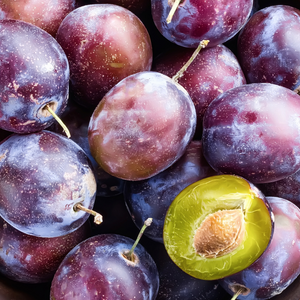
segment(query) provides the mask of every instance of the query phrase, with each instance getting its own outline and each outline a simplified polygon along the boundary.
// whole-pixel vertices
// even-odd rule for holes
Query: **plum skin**
[[[68,14],[61,24],[57,32],[56,38],[58,42],[64,50],[68,58],[70,65],[70,90],[77,102],[83,106],[94,109],[104,96],[117,82],[130,75],[141,71],[150,70],[153,57],[151,40],[148,32],[146,28],[139,18],[130,11],[120,6],[111,4],[92,4],[79,7]]]
[[[238,39],[238,49],[237,54],[242,68],[249,83],[266,82],[277,84],[293,90],[299,88],[300,84],[300,75],[299,73],[300,61],[299,57],[300,53],[299,47],[295,41],[298,37],[300,32],[300,10],[291,6],[283,5],[273,5],[260,10],[253,15],[239,34]]]
[[[52,281],[50,295],[51,299],[59,300],[78,299],[99,299],[99,294],[103,300],[114,299],[120,299],[155,300],[159,287],[159,277],[156,265],[152,258],[141,244],[138,244],[134,251],[135,258],[135,262],[132,262],[123,257],[124,252],[130,250],[135,241],[127,237],[116,234],[103,234],[96,235],[82,242],[71,250],[64,259],[56,272]]]
[[[0,257],[0,272],[10,279],[24,283],[35,283],[50,282],[61,262],[67,253],[71,250],[78,244],[90,236],[91,231],[91,227],[88,221],[74,231],[66,235],[54,238],[42,238],[24,234],[11,226],[0,217],[0,234],[1,238]]]
[[[300,226],[300,208],[288,200],[278,197],[266,197],[271,207],[275,217],[274,228],[274,232],[269,246],[259,259],[250,266],[237,274],[232,275],[219,281],[223,288],[232,295],[233,293],[230,287],[233,285],[242,285],[248,289],[247,293],[240,295],[241,299],[252,300],[258,300],[269,299],[279,294],[284,290],[297,278],[300,273],[300,234],[299,230]]]
[[[68,60],[62,48],[52,36],[40,28],[26,22],[17,20],[0,20],[0,38],[1,42],[0,53],[0,70],[1,74],[0,91],[0,128],[9,131],[17,133],[26,133],[39,131],[44,129],[51,125],[55,120],[45,107],[48,104],[59,117],[66,107],[69,94],[69,79],[70,73]]]
[[[183,155],[194,134],[196,125],[196,113],[194,104],[185,89],[167,76],[154,71],[144,71],[129,76],[114,86],[105,96],[94,111],[90,121],[88,135],[91,153],[95,159],[106,172],[116,177],[126,180],[140,180],[149,178],[168,168]]]
[[[82,148],[73,141],[62,135],[44,130],[36,133],[24,134],[12,134],[0,144],[0,178],[0,214],[10,225],[27,234],[42,237],[55,237],[64,235],[75,230],[88,219],[89,214],[82,211],[74,211],[74,205],[80,203],[87,208],[92,209],[95,201],[96,193],[96,181],[89,160]]]
[[[228,90],[213,100],[205,111],[203,126],[203,153],[209,164],[216,170],[223,173],[240,175],[254,183],[265,183],[279,180],[296,172],[300,166],[300,132],[298,124],[298,117],[300,113],[300,98],[296,93],[284,87],[269,83],[252,83]]]
[[[167,24],[166,20],[171,8],[171,4],[175,1],[165,0],[151,0],[152,17],[157,28],[165,38],[178,45],[189,48],[196,48],[201,40],[210,40],[208,47],[224,43],[235,35],[247,21],[252,9],[253,4],[253,0],[248,0],[230,1],[232,0],[214,1],[197,0],[183,1],[177,8],[171,22]]]

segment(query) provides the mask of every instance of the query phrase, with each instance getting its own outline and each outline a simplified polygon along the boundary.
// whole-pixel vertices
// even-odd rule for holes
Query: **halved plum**
[[[241,177],[233,175],[217,175],[202,179],[186,187],[172,202],[166,215],[164,226],[164,244],[169,255],[176,265],[188,274],[199,279],[210,280],[219,279],[236,273],[246,268],[258,259],[266,249],[271,239],[274,228],[274,218],[270,207],[264,195],[252,183]]]

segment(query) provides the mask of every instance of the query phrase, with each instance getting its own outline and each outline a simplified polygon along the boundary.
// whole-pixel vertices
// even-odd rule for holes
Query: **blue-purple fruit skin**
[[[27,234],[43,237],[54,237],[64,235],[75,230],[86,221],[90,215],[82,211],[74,211],[74,204],[80,203],[87,208],[92,209],[95,201],[96,193],[96,181],[87,156],[80,146],[70,139],[62,135],[45,130],[36,133],[24,134],[13,134],[0,144],[0,214],[10,225]]]
[[[118,299],[127,300],[133,299],[140,300],[155,300],[159,289],[159,274],[155,263],[150,255],[141,244],[138,244],[134,251],[136,263],[132,263],[122,256],[125,251],[129,251],[134,243],[134,240],[124,236],[115,234],[103,234],[96,235],[82,242],[71,250],[63,260],[52,281],[50,298],[54,300],[85,299],[95,300],[99,299],[104,300]]]
[[[47,104],[59,117],[67,105],[69,91],[69,79],[70,73],[68,60],[63,50],[56,40],[49,34],[40,28],[36,26],[23,21],[15,20],[0,20],[0,71],[1,75],[0,88],[0,128],[9,131],[17,133],[25,133],[36,132],[45,129],[51,125],[55,120],[45,107]]]
[[[272,5],[259,10],[253,15],[239,34],[238,39],[238,57],[248,83],[261,82],[267,82],[277,84],[293,90],[300,87],[300,75],[299,71],[300,63],[300,50],[298,44],[294,41],[298,39],[300,31],[300,10],[294,7],[286,5]]]
[[[300,131],[299,127],[300,101],[300,96],[291,90],[281,86],[269,83],[252,83],[233,88],[220,95],[212,101],[205,112],[203,124],[203,135],[202,139],[204,155],[210,165],[217,171],[227,174],[235,174],[243,177],[254,183],[265,183],[279,180],[296,172],[300,166]]]
[[[180,46],[191,48],[196,48],[201,40],[210,40],[209,46],[213,46],[221,44],[235,36],[247,21],[252,10],[253,0],[241,0],[237,1],[225,0],[221,1],[213,0],[198,0],[184,1],[179,4],[170,23],[165,22],[167,18],[172,6],[175,1],[161,0],[151,0],[152,16],[155,24],[162,35],[167,39]]]
[[[126,206],[134,222],[139,229],[143,226],[144,220],[151,216],[153,220],[151,225],[144,233],[147,237],[158,242],[163,243],[163,228],[165,216],[170,204],[177,195],[187,186],[203,178],[217,174],[209,165],[203,156],[201,141],[193,140],[188,146],[183,156],[171,166],[164,171],[148,179],[139,181],[129,181],[125,182],[124,195]]]
[[[91,227],[89,221],[86,222],[76,230],[66,235],[54,238],[42,238],[24,234],[11,226],[0,217],[0,234],[1,238],[0,243],[0,272],[8,278],[23,283],[37,283],[50,282],[61,262],[67,253],[71,250],[78,244],[89,237],[91,233]]]
[[[275,217],[273,237],[268,247],[259,259],[250,266],[237,274],[230,276],[219,281],[223,288],[232,295],[234,294],[233,290],[237,291],[239,284],[249,289],[245,294],[240,295],[238,299],[253,300],[258,300],[269,299],[279,294],[284,290],[297,278],[300,273],[300,209],[291,202],[285,199],[277,197],[266,197],[271,207]],[[233,288],[235,284],[235,289]]]

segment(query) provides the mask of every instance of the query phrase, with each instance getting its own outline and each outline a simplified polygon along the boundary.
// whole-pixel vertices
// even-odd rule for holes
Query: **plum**
[[[247,268],[238,273],[220,280],[219,281],[225,290],[232,295],[241,287],[243,291],[239,299],[252,300],[260,300],[269,299],[279,294],[284,290],[297,278],[300,273],[300,209],[290,201],[279,197],[266,197],[269,203],[275,216],[274,231],[270,244],[266,250],[258,260]]]
[[[210,102],[220,94],[229,89],[245,84],[246,80],[236,56],[223,44],[203,49],[199,52],[193,61],[184,72],[182,76],[178,79],[178,83],[182,85],[188,92],[194,102],[197,114],[197,126],[194,138],[200,139],[202,134],[202,125],[204,113]],[[159,72],[171,77],[175,75],[189,59],[192,55],[194,50],[189,48],[185,48],[177,46],[171,48],[154,58],[151,70]]]
[[[71,250],[78,244],[89,237],[91,233],[91,227],[88,221],[74,231],[63,236],[52,238],[43,238],[25,234],[17,230],[2,219],[0,217],[0,234],[1,238],[0,243],[0,272],[6,276],[6,277],[19,282],[28,283],[35,283],[50,282],[61,262],[67,253]]]
[[[179,193],[190,184],[195,182],[203,178],[217,174],[208,164],[202,154],[202,148],[201,141],[193,140],[188,146],[183,156],[170,167],[156,175],[145,180],[135,181],[125,181],[124,197],[127,208],[136,226],[141,229],[145,219],[151,216],[153,220],[151,225],[143,235],[158,242],[163,243],[163,228],[165,216],[170,204]]]
[[[0,128],[9,131],[17,133],[27,133],[39,131],[47,128],[56,120],[49,111],[48,106],[56,115],[60,116],[67,104],[69,92],[69,66],[67,57],[61,47],[52,36],[40,28],[32,24],[18,20],[0,20],[0,71],[1,75],[0,88]]]
[[[215,175],[200,180],[188,186],[178,194],[171,204],[166,214],[163,232],[164,245],[170,257],[178,267],[188,274],[196,278],[204,280],[216,280],[236,273],[248,267],[259,258],[268,246],[273,234],[274,217],[270,207],[264,195],[252,183],[241,177],[233,175]]]
[[[149,178],[168,168],[183,155],[194,134],[196,125],[196,114],[195,107],[187,91],[180,85],[170,78],[158,72],[145,71],[128,76],[113,87],[105,96],[94,111],[90,121],[88,135],[91,153],[95,159],[106,172],[116,177],[126,180],[140,180]]]
[[[280,85],[295,91],[300,88],[300,51],[298,43],[296,42],[300,33],[300,10],[296,8],[286,5],[274,5],[262,9],[257,12],[251,17],[249,21],[241,31],[238,38],[238,57],[242,68],[247,79],[248,83],[266,82]]]
[[[202,140],[203,146],[203,154],[210,165],[217,171],[222,173],[239,175],[254,183],[265,183],[279,180],[296,172],[300,166],[300,131],[299,126],[300,104],[300,96],[289,89],[278,85],[269,83],[252,83],[231,89],[221,94],[210,103],[204,115]]]
[[[0,144],[0,214],[5,221],[23,233],[40,237],[55,237],[64,235],[78,229],[90,216],[85,212],[76,208],[79,203],[89,209],[93,208],[96,195],[96,183],[91,164],[82,148],[73,141],[62,135],[44,130],[36,133],[24,134],[12,134]]]
[[[145,26],[137,16],[127,9],[117,5],[111,4],[92,4],[82,6],[77,8],[67,15],[60,25],[56,37],[57,40],[64,50],[68,58],[70,65],[70,87],[71,93],[78,103],[86,107],[94,109],[101,100],[104,95],[118,82],[122,79],[132,74],[142,71],[150,70],[153,57],[151,41],[149,34]]]
[[[151,0],[152,16],[156,26],[163,36],[167,39],[178,45],[189,48],[196,48],[201,40],[210,40],[209,47],[223,43],[230,39],[238,33],[241,28],[245,25],[252,10],[253,0],[221,0],[223,1],[213,0],[209,1],[201,0],[181,1],[175,12],[171,21],[167,22],[168,16],[175,1],[173,0]]]
[[[50,298],[57,300],[80,299],[101,300],[117,299],[128,300],[132,299],[141,300],[155,300],[159,287],[159,274],[155,263],[150,255],[141,244],[137,244],[134,253],[134,258],[131,262],[125,255],[132,247],[135,241],[125,236],[114,234],[101,234],[89,238],[82,242],[71,250],[66,256],[57,270],[52,281],[51,288]]]
[[[16,0],[12,1],[8,0],[0,0],[0,19],[15,19],[24,21],[35,25],[41,28],[50,34],[55,37],[58,28],[60,24],[67,14],[74,10],[76,6],[76,0]]]

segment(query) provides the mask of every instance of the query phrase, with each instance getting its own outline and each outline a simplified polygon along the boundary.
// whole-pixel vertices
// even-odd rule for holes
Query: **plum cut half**
[[[204,280],[216,280],[236,273],[248,267],[259,258],[269,245],[274,229],[274,217],[271,209],[264,195],[252,183],[241,177],[234,175],[217,175],[202,179],[190,185],[180,192],[171,204],[166,215],[163,233],[164,244],[170,257],[178,267],[193,277]]]

